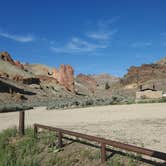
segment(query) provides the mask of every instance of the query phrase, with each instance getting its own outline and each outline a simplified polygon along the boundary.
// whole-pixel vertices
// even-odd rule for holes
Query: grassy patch
[[[21,137],[17,134],[17,128],[9,129],[3,131],[0,135],[0,166],[57,166],[85,166],[101,166],[101,162],[100,149],[93,148],[79,143],[68,144],[63,148],[59,150],[56,146],[56,137],[55,132],[51,132],[43,131],[39,133],[37,138],[34,137],[33,129],[27,127],[25,136]],[[119,166],[136,166],[141,164],[136,159],[131,156],[121,156],[116,154],[108,160],[104,165]],[[65,140],[64,143],[68,143]]]

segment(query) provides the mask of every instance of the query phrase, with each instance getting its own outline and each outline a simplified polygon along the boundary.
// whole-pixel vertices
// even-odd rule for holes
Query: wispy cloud
[[[116,33],[117,33],[117,30],[113,30],[109,32],[110,31],[105,31],[101,30],[103,31],[98,31],[86,33],[88,34],[86,35],[90,38],[98,40],[107,40],[111,39],[112,36]]]
[[[116,19],[107,21],[101,21],[97,23],[95,28],[92,29],[94,30],[90,30],[87,32],[83,32],[84,37],[72,37],[69,41],[65,43],[61,46],[53,45],[54,43],[50,46],[50,49],[55,52],[62,53],[77,53],[94,52],[100,49],[105,49],[109,47],[110,45],[110,41],[112,38],[117,32],[117,30],[116,29],[112,29],[110,26],[114,21],[118,19],[117,17]]]
[[[100,44],[102,43],[98,44],[92,43],[85,40],[79,39],[81,38],[74,37],[69,41],[62,47],[56,47],[52,46],[50,47],[52,51],[54,51],[60,53],[75,53],[86,52],[90,52],[94,51],[98,49],[102,49],[107,47],[107,45],[105,44]]]
[[[119,31],[117,29],[113,29],[112,27],[114,22],[115,22],[121,17],[114,17],[114,18],[107,20],[102,20],[98,21],[97,26],[95,29],[90,31],[86,34],[87,36],[88,37],[95,40],[106,40],[104,41],[109,40]]]
[[[4,32],[0,32],[0,36],[5,38],[10,39],[15,41],[24,43],[27,42],[31,42],[35,40],[35,37],[34,36],[29,34],[28,35],[20,36],[22,35],[11,34]]]
[[[150,47],[152,44],[152,42],[135,42],[130,45],[134,48],[139,48]]]

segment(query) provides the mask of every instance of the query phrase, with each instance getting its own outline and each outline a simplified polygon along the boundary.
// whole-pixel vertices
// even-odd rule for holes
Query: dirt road
[[[115,139],[126,143],[135,144],[144,147],[166,152],[166,103],[161,104],[143,104],[123,105],[105,106],[85,108],[78,109],[64,110],[49,110],[49,111],[44,108],[36,108],[32,110],[26,111],[26,125],[31,125],[34,123],[41,123],[47,125],[55,126],[60,127],[93,135],[104,137],[110,139]],[[18,112],[14,113],[0,113],[0,131],[9,127],[16,126],[18,125]]]

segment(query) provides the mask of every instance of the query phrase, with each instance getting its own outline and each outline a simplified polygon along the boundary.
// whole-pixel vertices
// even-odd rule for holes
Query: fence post
[[[60,131],[57,132],[58,138],[58,147],[61,148],[63,147],[62,136],[62,132]]]
[[[106,145],[103,143],[101,143],[101,161],[103,164],[106,160]]]
[[[38,129],[35,123],[34,126],[34,137],[36,138],[37,137]]]
[[[25,111],[20,111],[19,114],[19,132],[20,136],[23,136],[25,133]]]

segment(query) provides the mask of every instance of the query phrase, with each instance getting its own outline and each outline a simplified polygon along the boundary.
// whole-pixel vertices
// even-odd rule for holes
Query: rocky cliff
[[[54,78],[62,85],[68,90],[74,93],[75,92],[74,81],[74,70],[70,65],[66,65],[62,64],[59,69],[58,71],[55,67],[52,72],[52,77]]]
[[[151,80],[163,79],[164,77],[166,80],[166,65],[165,65],[162,63],[155,63],[153,64],[144,64],[138,67],[134,66],[130,67],[127,74],[122,79],[122,83],[126,85],[127,84],[137,83],[141,83]]]
[[[72,92],[73,93],[75,92],[74,81],[74,70],[70,65],[66,65],[62,64],[58,70],[54,68],[54,69],[51,68],[45,65],[37,64],[23,64],[18,61],[14,61],[10,55],[10,54],[6,52],[2,52],[1,54],[0,52],[0,76],[6,78],[19,82],[25,83],[28,84],[38,84],[41,82],[46,83],[59,84],[66,88],[67,90]]]

